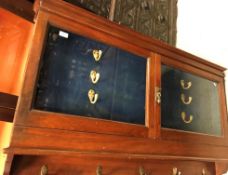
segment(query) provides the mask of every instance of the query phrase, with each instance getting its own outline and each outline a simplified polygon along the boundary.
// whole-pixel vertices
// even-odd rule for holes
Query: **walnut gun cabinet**
[[[155,174],[164,175],[170,174],[175,175],[208,175],[221,174],[226,171],[228,158],[228,142],[227,121],[224,86],[224,68],[208,62],[154,39],[145,36],[95,15],[66,2],[58,0],[43,0],[37,8],[36,25],[23,87],[16,113],[14,129],[10,146],[4,151],[10,156],[4,174],[40,174],[44,175],[53,174],[71,174],[86,175],[90,174],[105,175],[151,175]]]

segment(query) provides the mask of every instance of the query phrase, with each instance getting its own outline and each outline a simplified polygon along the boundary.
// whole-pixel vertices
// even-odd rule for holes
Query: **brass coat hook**
[[[93,56],[95,60],[96,61],[98,61],[96,62],[100,61],[100,60],[102,56],[102,52],[103,54],[102,50],[95,50],[97,49],[93,50],[92,54],[93,52]]]
[[[193,121],[193,115],[190,115],[188,119],[187,118],[186,114],[187,113],[183,112],[181,113],[181,117],[184,122],[184,123],[189,124]]]
[[[48,173],[48,167],[45,165],[44,164],[41,168],[40,175],[47,175]]]
[[[181,87],[186,90],[190,89],[192,85],[192,82],[188,81],[190,82],[185,82],[185,80],[180,80]]]
[[[98,94],[92,89],[91,88],[88,92],[88,97],[91,104],[95,104],[97,102],[99,95],[100,94]]]
[[[189,95],[188,100],[186,100],[186,96],[183,94],[181,94],[181,100],[183,104],[187,105],[191,104],[193,98],[190,96]]]
[[[99,165],[96,170],[96,175],[102,175],[102,166]]]

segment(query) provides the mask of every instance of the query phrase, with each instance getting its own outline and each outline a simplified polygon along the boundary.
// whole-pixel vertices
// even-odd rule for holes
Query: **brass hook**
[[[139,175],[147,175],[145,172],[144,168],[140,166],[139,169]]]
[[[101,58],[103,52],[101,51],[103,50],[93,50],[93,56],[96,62],[97,61],[98,62]]]
[[[206,175],[205,169],[202,169],[202,175]]]
[[[102,175],[102,166],[99,165],[96,170],[96,175]]]
[[[161,102],[161,88],[157,87],[155,89],[155,100],[157,103],[158,104],[162,103]]]
[[[186,84],[184,80],[180,80],[181,87],[186,90],[190,89],[192,85],[192,82],[187,82]],[[187,83],[187,87],[186,85]]]
[[[99,95],[100,94],[94,93],[96,92],[92,89],[90,89],[88,93],[88,97],[89,99],[91,104],[95,104],[97,102]]]
[[[194,116],[190,115],[188,121],[186,118],[186,114],[187,113],[183,112],[181,113],[181,117],[184,122],[185,123],[189,124],[193,121],[193,117]]]
[[[41,168],[40,175],[47,175],[48,173],[48,167],[45,165],[44,164]]]
[[[171,175],[181,175],[181,172],[179,171],[178,170],[175,166],[173,169],[173,174]]]
[[[186,96],[183,94],[181,94],[181,100],[184,104],[188,105],[191,104],[193,98],[190,96],[188,97],[188,101],[186,101]]]
[[[91,80],[93,84],[96,84],[98,81],[100,77],[100,73],[96,72],[95,70],[91,70],[90,75]]]

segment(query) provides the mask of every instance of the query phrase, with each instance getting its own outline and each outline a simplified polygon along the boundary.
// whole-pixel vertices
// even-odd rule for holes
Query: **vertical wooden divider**
[[[148,59],[147,68],[147,83],[146,90],[147,94],[146,97],[146,125],[149,129],[148,133],[148,137],[153,138],[155,139],[160,137],[160,113],[161,109],[160,104],[156,100],[156,94],[159,90],[161,93],[161,56],[157,54],[153,53],[152,53]]]

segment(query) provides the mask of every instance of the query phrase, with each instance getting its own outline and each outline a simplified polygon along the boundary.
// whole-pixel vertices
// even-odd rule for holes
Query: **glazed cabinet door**
[[[43,57],[40,64],[40,69],[36,86],[36,92],[33,107],[40,110],[79,115],[89,117],[98,118],[129,123],[141,124],[145,125],[145,101],[146,69],[147,60],[143,58],[125,51],[79,35],[67,32],[50,25],[47,34],[48,37],[44,51]]]
[[[219,96],[218,82],[210,80],[182,70],[165,65],[162,65],[162,111],[161,115],[162,121],[162,126],[168,128],[205,134],[218,136],[222,136],[221,120],[221,116]]]
[[[226,144],[225,140],[221,140],[226,136],[227,121],[226,123],[224,90],[223,77],[216,75],[208,70],[207,72],[197,68],[178,62],[172,61],[168,58],[164,57],[162,58],[161,75],[162,103],[161,104],[161,131],[164,138],[175,139],[179,140],[179,139],[191,141],[197,140],[198,144],[202,142],[212,144]]]
[[[148,134],[148,118],[154,114],[146,112],[149,110],[147,95],[151,86],[148,80],[150,70],[154,65],[148,66],[149,60],[153,59],[150,52],[146,53],[143,49],[136,47],[105,33],[98,30],[93,30],[77,23],[71,23],[55,15],[50,15],[47,19],[47,14],[42,12],[38,18],[38,24],[36,25],[35,40],[39,45],[33,45],[28,65],[25,84],[22,98],[19,109],[21,116],[18,120],[18,123],[22,123],[26,125],[51,128],[116,134],[141,136],[146,137]]]

